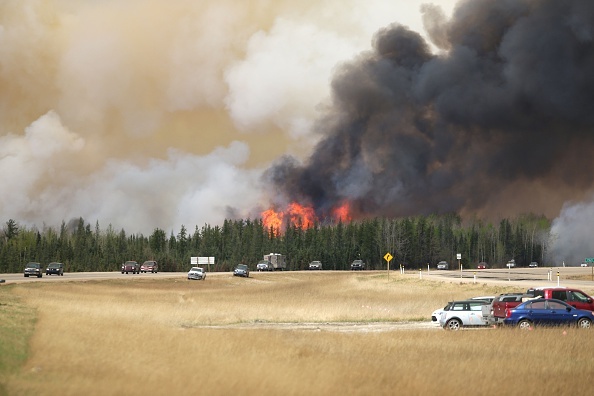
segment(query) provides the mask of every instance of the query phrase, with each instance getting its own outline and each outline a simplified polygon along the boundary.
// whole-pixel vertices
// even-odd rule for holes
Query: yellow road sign
[[[389,252],[385,254],[383,258],[389,263],[393,258],[393,257]]]

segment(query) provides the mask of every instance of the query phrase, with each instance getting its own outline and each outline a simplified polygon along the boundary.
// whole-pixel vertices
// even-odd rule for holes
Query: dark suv
[[[39,278],[41,278],[43,274],[41,268],[41,264],[39,263],[33,262],[29,262],[26,266],[24,270],[24,277],[35,276]]]
[[[365,268],[365,262],[364,264],[363,260],[354,260],[351,265],[351,270],[364,270]]]
[[[139,273],[140,273],[140,265],[138,262],[134,261],[126,261],[123,265],[122,263],[121,272],[122,274],[132,272],[132,274]]]
[[[61,263],[56,262],[52,262],[47,266],[46,271],[46,275],[52,275],[54,274],[59,276],[63,276],[63,264]]]

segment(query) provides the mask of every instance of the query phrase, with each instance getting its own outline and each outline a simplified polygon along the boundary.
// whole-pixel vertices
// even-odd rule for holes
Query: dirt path
[[[251,330],[262,329],[285,330],[320,331],[348,333],[360,333],[385,332],[399,330],[441,330],[440,326],[435,323],[427,321],[428,322],[380,322],[366,323],[360,322],[306,323],[280,323],[260,322],[210,326],[193,326],[185,328],[218,329],[238,329]]]

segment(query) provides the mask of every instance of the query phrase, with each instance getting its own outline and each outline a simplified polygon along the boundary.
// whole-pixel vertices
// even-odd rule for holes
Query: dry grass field
[[[235,278],[230,275],[212,276],[205,280],[131,278],[127,280],[47,283],[39,282],[0,287],[0,301],[11,301],[1,306],[2,321],[21,319],[23,332],[34,328],[34,332],[13,337],[15,341],[28,339],[27,360],[14,359],[0,366],[0,394],[15,395],[306,395],[326,395],[523,394],[590,395],[592,386],[589,380],[594,372],[594,332],[567,328],[545,329],[523,332],[512,329],[471,329],[452,333],[430,326],[399,329],[389,325],[396,321],[428,322],[432,311],[453,299],[518,290],[479,284],[458,284],[416,279],[412,277],[371,273],[286,272],[282,273],[254,273],[249,279]],[[344,322],[343,332],[324,324]],[[375,322],[381,325],[372,331],[362,323]],[[13,339],[0,335],[5,344]],[[36,314],[35,323],[27,312]]]

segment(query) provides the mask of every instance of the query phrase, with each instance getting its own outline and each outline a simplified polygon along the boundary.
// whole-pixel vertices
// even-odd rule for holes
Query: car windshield
[[[240,263],[237,267],[237,269],[239,269],[243,270],[247,269],[247,265],[241,264]]]
[[[50,264],[49,267],[52,268],[59,268],[60,265],[58,264]]]
[[[31,263],[27,264],[27,267],[30,268],[39,268],[40,266],[40,264],[38,263]]]

